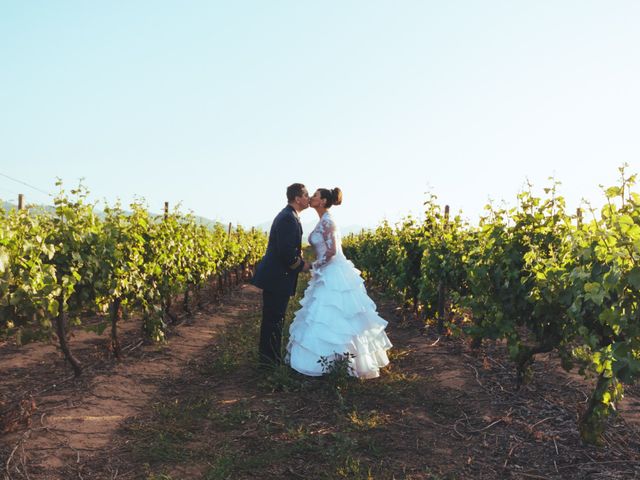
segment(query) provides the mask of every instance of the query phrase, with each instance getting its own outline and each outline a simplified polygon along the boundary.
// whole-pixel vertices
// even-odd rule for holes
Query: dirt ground
[[[116,362],[107,348],[107,336],[77,331],[70,344],[87,368],[82,377],[76,380],[53,344],[36,343],[20,348],[8,344],[0,345],[0,398],[5,431],[0,437],[0,468],[4,479],[135,479],[158,480],[199,479],[334,479],[640,479],[640,405],[635,388],[630,388],[617,416],[611,418],[601,447],[581,445],[576,421],[587,400],[590,385],[579,376],[563,372],[553,354],[536,360],[530,382],[516,391],[514,371],[502,345],[489,343],[474,351],[463,339],[441,338],[411,319],[404,319],[394,305],[379,300],[379,312],[390,322],[387,331],[393,345],[390,364],[377,379],[361,381],[336,373],[320,378],[303,377],[285,367],[265,372],[256,368],[255,354],[261,297],[258,290],[244,284],[217,304],[211,303],[173,330],[166,345],[144,344],[136,320],[123,323],[124,358]]]

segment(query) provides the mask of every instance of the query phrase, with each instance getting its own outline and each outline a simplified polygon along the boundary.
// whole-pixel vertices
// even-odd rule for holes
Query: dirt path
[[[156,396],[164,380],[177,375],[214,343],[221,327],[255,307],[255,295],[248,294],[245,286],[224,299],[226,303],[195,314],[188,324],[179,325],[173,330],[168,344],[162,346],[144,345],[136,330],[137,322],[126,323],[121,336],[127,339],[123,360],[118,362],[110,358],[106,349],[106,339],[91,333],[79,332],[72,341],[72,348],[89,365],[81,379],[75,380],[53,345],[32,344],[20,349],[4,348],[0,373],[4,398],[23,398],[30,426],[0,437],[0,456],[5,478],[68,478],[63,475],[56,477],[56,473],[71,465],[81,466],[85,461],[98,453],[103,454],[113,448],[113,437],[124,422],[142,413]]]
[[[380,313],[389,321],[388,333],[394,345],[390,365],[377,380],[360,381],[336,374],[320,378],[303,377],[285,367],[269,372],[258,371],[254,363],[260,303],[259,290],[244,285],[220,305],[196,315],[191,325],[180,326],[165,347],[140,346],[135,331],[129,331],[129,349],[122,363],[109,359],[100,337],[78,335],[73,342],[84,358],[96,359],[83,381],[70,380],[37,395],[31,426],[1,437],[0,454],[13,458],[4,473],[6,479],[110,479],[114,480],[251,479],[524,479],[640,479],[640,427],[637,416],[638,401],[633,388],[623,403],[620,415],[610,420],[602,447],[581,446],[576,422],[590,387],[581,377],[563,372],[551,354],[535,362],[531,382],[517,391],[512,366],[502,345],[489,343],[473,351],[466,342],[423,332],[420,324],[401,319],[393,305],[379,302]],[[0,369],[6,376],[16,370],[1,387],[5,399],[25,385],[47,385],[47,374],[64,381],[68,376],[54,348],[36,344],[20,368],[12,353]]]

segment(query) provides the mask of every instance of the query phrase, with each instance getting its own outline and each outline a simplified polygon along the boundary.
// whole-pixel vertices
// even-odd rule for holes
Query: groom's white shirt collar
[[[299,220],[299,215],[298,213],[294,207],[288,204],[287,207],[291,209],[298,220]]]

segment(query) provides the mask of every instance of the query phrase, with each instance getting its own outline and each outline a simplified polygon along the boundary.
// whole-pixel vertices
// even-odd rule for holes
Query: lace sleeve
[[[337,249],[336,242],[336,230],[335,225],[331,218],[326,217],[321,220],[321,234],[326,247],[325,251],[312,265],[314,270],[327,264],[336,253]]]

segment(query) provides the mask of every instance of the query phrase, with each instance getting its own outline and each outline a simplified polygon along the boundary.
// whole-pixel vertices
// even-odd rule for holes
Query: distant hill
[[[30,210],[54,212],[54,207],[47,205],[33,205],[27,203],[30,209]],[[6,211],[17,209],[17,204],[10,202],[2,201],[1,207]]]
[[[212,227],[219,223],[224,225],[226,227],[228,222],[219,221],[199,216],[194,216],[197,223],[210,227]],[[358,225],[349,225],[345,226],[339,226],[342,235],[345,236],[351,233],[358,233],[363,229],[367,230],[368,228]],[[305,239],[318,222],[314,220],[303,222],[303,231]],[[254,226],[255,228],[264,231],[265,233],[269,233],[272,221],[267,221]],[[55,207],[46,205],[30,205],[31,210],[41,210],[53,212]],[[6,211],[17,208],[17,205],[10,202],[3,201],[1,205],[4,210]],[[101,210],[96,210],[96,214],[103,219],[104,214]],[[253,226],[243,225],[244,228],[249,229]],[[162,215],[159,213],[151,213],[154,215]],[[125,211],[125,214],[130,213]]]
[[[48,205],[33,205],[29,204],[30,211],[47,211],[52,213],[55,211],[55,207]],[[218,223],[222,223],[207,218],[198,216],[194,216],[197,223],[207,226],[214,226]],[[17,208],[17,204],[5,201],[2,201],[0,205],[3,210],[7,211],[12,210]],[[104,211],[95,209],[95,213],[101,218],[104,218]],[[160,213],[149,212],[153,215],[158,216],[162,214]],[[124,214],[129,214],[131,213],[125,210]]]

